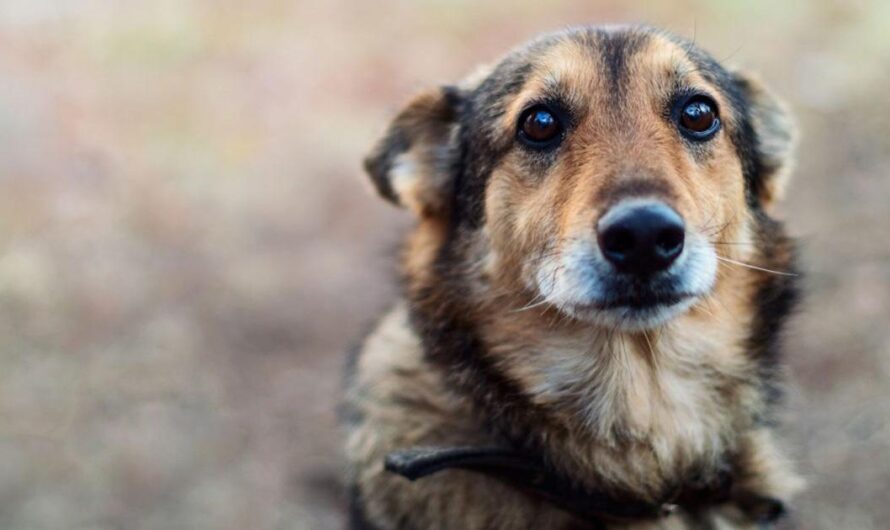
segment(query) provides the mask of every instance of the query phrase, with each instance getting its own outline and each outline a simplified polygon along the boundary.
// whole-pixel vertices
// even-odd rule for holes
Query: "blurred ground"
[[[754,69],[793,104],[803,132],[799,167],[784,213],[803,242],[811,295],[791,334],[789,353],[794,383],[785,433],[812,485],[799,504],[799,529],[884,529],[890,519],[890,215],[890,72],[890,3],[875,1],[766,2],[521,2],[482,5],[476,2],[292,2],[264,0],[51,1],[3,0],[0,14],[0,529],[327,529],[342,525],[338,446],[334,414],[342,352],[393,293],[388,253],[410,220],[367,193],[358,162],[392,112],[416,89],[456,79],[536,32],[582,22],[647,21],[692,37],[719,58]]]

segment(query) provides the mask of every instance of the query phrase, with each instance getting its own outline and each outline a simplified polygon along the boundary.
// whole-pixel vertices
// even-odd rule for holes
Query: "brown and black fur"
[[[424,92],[402,110],[365,165],[382,197],[412,210],[419,220],[403,252],[404,296],[364,341],[349,369],[344,412],[355,528],[404,529],[647,528],[754,528],[761,517],[758,499],[788,500],[801,483],[777,447],[772,430],[781,381],[779,338],[798,295],[792,243],[769,211],[780,197],[789,168],[792,136],[784,109],[752,77],[726,69],[686,41],[650,28],[577,28],[539,38],[459,85]],[[616,199],[639,194],[654,195],[672,203],[711,243],[720,260],[713,289],[682,314],[654,328],[635,330],[597,324],[540,299],[527,280],[530,271],[559,252]],[[709,483],[722,473],[733,475],[731,498],[719,504],[687,509],[655,520],[623,522],[584,521],[506,483],[469,471],[449,470],[413,483],[383,469],[386,454],[410,446],[507,446],[540,456],[553,470],[579,486],[658,503],[676,490]],[[724,125],[713,145],[694,145],[672,135],[669,103],[675,92],[692,85],[710,90],[719,102]],[[529,98],[546,98],[566,108],[568,126],[564,143],[556,152],[529,154],[515,144],[515,116]]]

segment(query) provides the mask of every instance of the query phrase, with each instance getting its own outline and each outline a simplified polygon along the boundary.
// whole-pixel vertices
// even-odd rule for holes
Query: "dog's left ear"
[[[755,191],[760,201],[765,206],[770,206],[782,198],[793,166],[793,153],[796,141],[796,129],[786,106],[767,89],[757,77],[744,72],[736,72],[733,76],[747,103],[755,136],[755,147],[759,173]]]
[[[446,216],[452,192],[454,167],[458,154],[458,114],[462,96],[459,89],[454,87],[443,87],[424,92],[413,98],[391,123],[386,133],[366,159],[364,166],[379,194],[393,203],[408,208],[421,217]]]

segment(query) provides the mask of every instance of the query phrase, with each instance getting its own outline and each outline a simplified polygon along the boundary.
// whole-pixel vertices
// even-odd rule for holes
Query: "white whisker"
[[[509,313],[515,313],[520,312],[534,308],[548,303],[548,301],[545,297],[543,300],[536,302],[533,298],[532,302],[527,305],[510,311]]]
[[[746,263],[718,256],[716,256],[718,260],[728,263],[747,268],[760,271],[783,276],[789,276],[793,277],[798,276],[798,274],[781,271],[772,270]]]

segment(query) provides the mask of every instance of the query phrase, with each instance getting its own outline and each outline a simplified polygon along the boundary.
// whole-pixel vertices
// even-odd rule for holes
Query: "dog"
[[[783,377],[779,338],[799,295],[794,245],[773,213],[788,180],[795,134],[786,108],[753,76],[725,68],[690,42],[651,27],[576,27],[536,38],[460,83],[419,93],[396,117],[364,164],[380,196],[413,212],[417,220],[402,252],[403,295],[365,340],[349,364],[343,412],[354,529],[710,529],[771,527],[803,484],[773,433]]]

